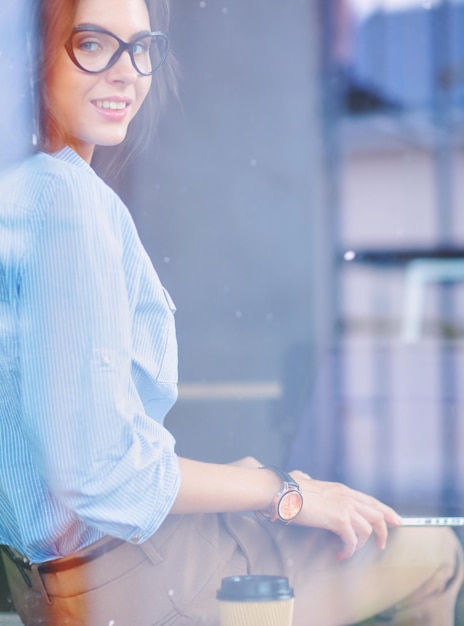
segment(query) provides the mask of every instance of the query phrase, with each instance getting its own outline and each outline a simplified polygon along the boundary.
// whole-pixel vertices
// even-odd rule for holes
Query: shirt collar
[[[94,173],[94,171],[87,162],[82,159],[73,149],[66,145],[64,148],[52,154],[53,157],[58,159],[72,164],[76,166],[91,172]]]

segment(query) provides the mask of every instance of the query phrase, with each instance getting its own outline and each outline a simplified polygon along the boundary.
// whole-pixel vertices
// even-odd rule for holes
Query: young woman
[[[163,418],[176,399],[177,355],[172,303],[143,249],[126,208],[89,166],[96,146],[126,146],[135,117],[158,112],[174,76],[168,49],[166,0],[41,0],[41,150],[1,178],[0,213],[0,464],[0,543],[15,607],[26,626],[39,624],[84,626],[212,625],[218,622],[215,593],[223,576],[250,573],[286,574],[296,591],[295,625],[317,624],[321,626],[350,624],[377,614],[392,624],[452,625],[455,599],[462,579],[462,550],[453,534],[445,530],[399,529],[400,516],[375,499],[338,484],[321,482],[295,470],[289,476],[249,458],[230,465],[206,464],[176,457],[172,436],[163,427]]]

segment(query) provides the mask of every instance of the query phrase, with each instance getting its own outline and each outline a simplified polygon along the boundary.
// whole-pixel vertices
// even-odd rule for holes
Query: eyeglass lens
[[[89,30],[80,30],[73,33],[71,41],[72,51],[77,62],[85,70],[91,72],[101,72],[111,65],[115,57],[119,57],[120,48],[125,46],[117,38],[108,33]],[[168,38],[159,33],[141,36],[127,46],[133,64],[140,74],[149,75],[155,72],[164,61],[168,47]]]

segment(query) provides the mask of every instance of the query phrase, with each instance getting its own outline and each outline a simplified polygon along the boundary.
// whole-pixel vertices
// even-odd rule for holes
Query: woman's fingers
[[[345,524],[347,525],[340,529],[338,533],[337,533],[341,540],[343,545],[341,549],[337,552],[337,557],[340,561],[351,557],[355,552],[358,548],[358,537],[351,524]]]
[[[338,555],[338,558],[348,558],[356,551],[362,548],[373,533],[376,538],[376,543],[380,550],[385,548],[388,535],[388,529],[382,514],[365,506],[359,506],[350,502],[342,504],[340,508],[344,508],[344,512],[336,517],[332,530],[339,536],[343,543],[343,548]]]
[[[350,557],[366,543],[371,535],[375,535],[376,544],[380,550],[385,548],[388,536],[388,525],[398,525],[402,522],[400,516],[391,508],[374,498],[339,483],[334,483],[312,480],[300,472],[291,473],[299,481],[303,492],[304,508],[298,519],[299,523],[328,529],[338,535],[344,544],[337,557],[343,559]]]
[[[382,513],[387,523],[396,526],[401,524],[401,518],[396,512],[396,511],[387,505],[373,497],[365,494],[361,492],[354,490],[350,490],[353,495],[359,502],[378,510]]]
[[[388,528],[384,513],[376,508],[365,505],[360,505],[358,509],[359,513],[369,526],[371,531],[370,534],[374,534],[376,538],[376,544],[380,550],[386,549],[385,548],[388,536]]]

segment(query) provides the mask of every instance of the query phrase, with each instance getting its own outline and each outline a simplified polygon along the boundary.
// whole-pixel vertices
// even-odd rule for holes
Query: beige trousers
[[[463,578],[462,547],[453,532],[443,528],[403,528],[392,530],[386,551],[379,551],[371,541],[348,561],[339,562],[335,556],[339,546],[337,538],[328,532],[291,526],[280,527],[247,515],[171,515],[155,535],[141,546],[125,543],[95,560],[59,573],[39,574],[37,566],[26,572],[31,583],[29,587],[15,564],[3,555],[14,603],[25,626],[176,626],[219,626],[218,605],[215,595],[222,577],[246,573],[287,575],[295,590],[295,609],[294,626],[339,626],[353,624],[376,615],[379,623],[392,625],[451,626],[454,622],[454,604]]]

